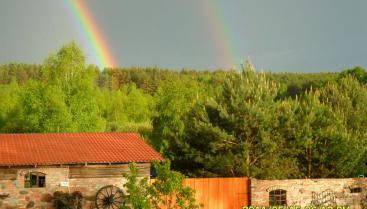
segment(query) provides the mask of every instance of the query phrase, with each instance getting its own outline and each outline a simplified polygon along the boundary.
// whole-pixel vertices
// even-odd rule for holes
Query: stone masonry
[[[17,178],[12,180],[0,180],[0,209],[27,208],[52,208],[51,198],[53,193],[57,191],[67,192],[80,191],[86,199],[84,208],[92,208],[92,207],[96,193],[101,187],[108,185],[113,185],[123,189],[123,184],[127,182],[123,177],[119,178],[79,178],[69,179],[69,169],[67,166],[63,167],[44,167],[34,168],[18,169],[17,174]],[[40,172],[46,174],[46,188],[24,188],[24,175],[29,172]],[[62,187],[59,182],[69,182],[69,187]]]
[[[269,192],[276,190],[286,190],[286,200],[287,206],[299,206],[302,208],[313,205],[318,206],[322,205],[326,206],[350,206],[350,208],[366,208],[367,178],[346,178],[342,179],[304,179],[282,180],[263,180],[251,179],[251,206],[269,206]]]

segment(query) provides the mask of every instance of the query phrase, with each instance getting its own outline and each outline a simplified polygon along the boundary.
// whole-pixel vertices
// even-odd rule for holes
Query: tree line
[[[283,73],[257,72],[250,62],[246,62],[240,70],[197,71],[190,69],[177,70],[133,67],[127,68],[108,68],[101,70],[96,66],[86,64],[85,56],[75,42],[64,46],[54,54],[50,54],[41,65],[19,64],[0,65],[0,132],[8,133],[59,132],[138,132],[166,158],[171,160],[173,169],[180,171],[187,176],[197,177],[232,176],[246,176],[266,179],[332,177],[354,177],[367,174],[366,169],[367,158],[366,151],[367,101],[367,72],[361,67],[345,70],[340,73]]]

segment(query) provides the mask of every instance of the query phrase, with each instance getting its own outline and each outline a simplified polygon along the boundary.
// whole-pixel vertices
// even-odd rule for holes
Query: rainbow
[[[230,32],[231,31],[227,26],[225,19],[224,13],[221,9],[221,5],[215,0],[201,0],[201,10],[199,11],[203,12],[207,19],[209,30],[210,35],[218,57],[221,63],[227,67],[231,68],[241,62],[241,57],[237,56],[236,49],[233,43],[234,42]]]
[[[97,58],[97,65],[100,67],[116,67],[117,65],[116,61],[112,55],[110,50],[109,50],[107,42],[93,17],[84,0],[67,0],[68,5],[71,9],[74,16],[79,22],[80,26],[92,48]]]

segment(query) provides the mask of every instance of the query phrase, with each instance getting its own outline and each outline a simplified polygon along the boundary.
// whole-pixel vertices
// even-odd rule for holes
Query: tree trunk
[[[306,151],[307,155],[308,167],[308,178],[311,178],[312,166],[312,150],[310,149]]]
[[[251,175],[250,170],[250,152],[248,151],[246,155],[246,166],[247,164],[246,169],[246,173],[247,177],[250,177],[250,173]]]

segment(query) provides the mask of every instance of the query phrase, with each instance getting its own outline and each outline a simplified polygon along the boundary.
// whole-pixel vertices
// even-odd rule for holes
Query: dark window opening
[[[150,177],[152,178],[156,178],[157,176],[157,169],[152,165],[150,168]]]
[[[31,172],[25,175],[25,185],[24,183],[25,188],[38,188],[45,187],[46,185],[46,178],[45,174],[38,172]]]
[[[351,188],[350,191],[352,193],[361,193],[362,192],[362,188],[361,187],[357,187],[355,188]]]
[[[278,189],[269,192],[269,205],[272,206],[276,206],[287,205],[286,198],[286,190]]]

